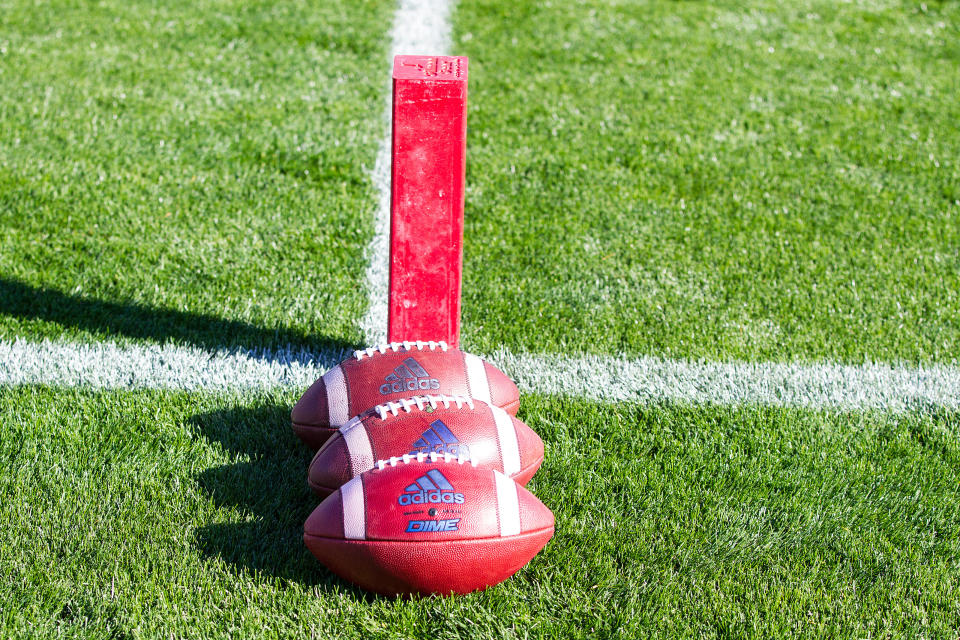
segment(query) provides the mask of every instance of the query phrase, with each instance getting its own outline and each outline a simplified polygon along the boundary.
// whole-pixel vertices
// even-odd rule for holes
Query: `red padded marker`
[[[395,56],[393,75],[393,127],[390,262],[390,288],[388,338],[392,343],[407,340],[444,341],[457,347],[459,339],[466,142],[466,119],[468,60],[464,57],[412,56]]]

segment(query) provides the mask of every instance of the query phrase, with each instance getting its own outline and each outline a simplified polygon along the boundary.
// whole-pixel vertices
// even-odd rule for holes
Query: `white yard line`
[[[282,388],[304,388],[349,353],[342,352],[309,353],[299,350],[248,351],[244,350],[211,352],[195,347],[142,345],[122,346],[109,342],[85,344],[45,341],[39,343],[18,339],[12,342],[0,340],[0,386],[42,384],[60,387],[84,387],[101,389],[140,389],[147,388],[224,391],[237,390],[268,390]]]
[[[526,392],[567,395],[603,401],[670,402],[732,405],[751,404],[812,408],[914,410],[960,407],[960,368],[952,366],[911,367],[879,364],[853,366],[830,364],[710,363],[644,357],[572,356],[517,354],[501,351],[490,356]],[[222,351],[210,352],[191,347],[35,342],[20,339],[0,342],[0,386],[43,385],[100,389],[130,389],[149,388],[216,391],[302,390],[347,353],[332,351],[313,353],[300,350]],[[366,249],[369,308],[360,326],[369,345],[384,341],[387,310],[391,140],[390,121],[390,94],[387,90],[385,128],[371,178],[379,194],[374,236]],[[449,46],[451,2],[439,0],[401,0],[394,18],[388,70],[396,54],[447,54]]]
[[[611,402],[632,401],[647,403],[666,401],[695,404],[741,405],[745,404],[813,408],[833,408],[849,410],[878,409],[900,411],[960,407],[960,368],[949,366],[910,367],[877,363],[858,365],[779,363],[702,362],[643,357],[633,359],[607,356],[550,356],[510,353],[502,351],[489,357],[514,379],[521,389],[539,393],[575,396]]]
[[[859,365],[695,362],[644,357],[579,356],[516,354],[501,351],[488,357],[519,383],[520,391],[572,396],[609,402],[632,401],[647,404],[666,401],[690,404],[759,405],[848,410],[885,409],[897,412],[943,408],[960,409],[960,368],[953,366],[912,367],[880,364]],[[0,386],[41,384],[59,387],[82,387],[100,389],[127,389],[150,388],[215,391],[302,390],[347,354],[343,351],[312,353],[300,350],[223,351],[211,352],[191,347],[33,342],[20,339],[0,342]]]
[[[389,270],[388,272],[392,134],[391,127],[392,86],[388,84],[386,93],[385,132],[380,144],[371,178],[378,194],[374,235],[366,249],[365,256],[367,262],[366,287],[368,294],[368,310],[361,322],[360,328],[368,345],[386,341]],[[400,54],[447,55],[450,45],[450,15],[452,3],[446,0],[401,0],[396,11],[391,32],[392,42],[386,68],[388,75],[392,72],[393,57]]]

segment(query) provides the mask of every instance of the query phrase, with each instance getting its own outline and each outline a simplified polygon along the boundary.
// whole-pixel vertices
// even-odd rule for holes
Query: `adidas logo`
[[[460,444],[457,438],[441,420],[437,419],[430,424],[430,428],[425,431],[418,440],[413,443],[410,455],[435,452],[440,454],[449,453],[454,456],[468,458],[470,454],[468,445]]]
[[[460,504],[464,503],[464,494],[455,492],[454,488],[438,469],[431,469],[412,484],[406,487],[398,499],[398,503],[402,506],[407,506],[415,504],[437,504],[441,503]]]
[[[439,380],[431,377],[427,371],[412,357],[407,357],[402,364],[394,369],[394,372],[386,376],[384,384],[380,386],[379,391],[381,395],[404,392],[415,391],[438,390],[440,386]]]

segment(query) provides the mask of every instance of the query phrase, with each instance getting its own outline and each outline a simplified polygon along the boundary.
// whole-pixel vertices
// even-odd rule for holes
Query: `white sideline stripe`
[[[517,483],[499,472],[494,471],[495,484],[496,490],[501,537],[516,535],[520,533],[521,529]]]
[[[464,353],[465,370],[469,389],[471,397],[482,401],[488,404],[491,404],[491,398],[490,385],[486,373],[483,360],[475,355]]]
[[[333,427],[345,424],[351,417],[349,412],[347,387],[343,370],[341,366],[337,365],[325,373],[323,377],[329,416],[329,422]]]
[[[387,84],[385,118],[386,130],[379,147],[371,177],[378,194],[374,234],[365,252],[367,267],[365,280],[368,297],[368,309],[359,326],[367,344],[380,344],[386,342],[389,286],[389,220],[390,216],[392,135],[391,127],[392,83]],[[388,76],[392,73],[393,57],[401,54],[444,55],[449,51],[451,29],[450,22],[451,2],[447,0],[401,0],[395,13],[391,33],[392,42],[388,58]]]
[[[365,501],[363,491],[362,479],[358,476],[341,487],[344,530],[344,536],[348,539],[365,539],[366,530],[365,513]]]
[[[194,347],[143,345],[122,346],[109,342],[88,344],[46,341],[36,343],[19,338],[12,341],[0,340],[0,386],[40,384],[62,387],[84,387],[98,389],[145,389],[251,391],[285,388],[305,389],[329,369],[352,353],[345,350],[332,350],[316,353],[293,349],[265,350],[231,350],[209,351]]]
[[[919,368],[886,364],[843,365],[833,364],[718,363],[658,359],[651,357],[572,356],[517,354],[500,351],[487,358],[517,382],[521,391],[563,395],[609,402],[632,401],[640,403],[670,402],[731,405],[754,404],[822,409],[833,408],[844,410],[883,409],[899,412],[941,408],[960,409],[960,368],[946,364]],[[207,351],[194,347],[142,345],[119,346],[110,342],[90,344],[0,339],[0,386],[43,385],[100,389],[163,389],[197,391],[266,391],[288,389],[300,392],[350,353],[341,349],[313,353],[297,349]]]
[[[350,461],[352,474],[357,475],[374,467],[374,461],[371,444],[367,433],[361,420],[356,417],[339,429],[346,443]]]
[[[499,351],[488,358],[515,380],[521,390],[580,397],[611,402],[627,401],[650,403],[666,401],[695,404],[741,405],[748,404],[819,409],[830,408],[845,410],[883,409],[897,412],[960,407],[960,368],[948,365],[915,367],[878,363],[857,365],[786,363],[699,362],[648,357],[576,356],[514,354]]]
[[[505,476],[512,476],[520,471],[521,463],[517,436],[511,416],[505,411],[493,405],[488,405],[492,412],[497,430]]]

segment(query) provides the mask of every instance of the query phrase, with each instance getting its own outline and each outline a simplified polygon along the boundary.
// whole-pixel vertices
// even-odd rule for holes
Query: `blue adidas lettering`
[[[455,491],[453,487],[445,477],[437,469],[431,469],[412,484],[406,487],[404,491],[398,498],[398,504],[405,506],[420,504],[462,504],[465,500],[464,495]]]

